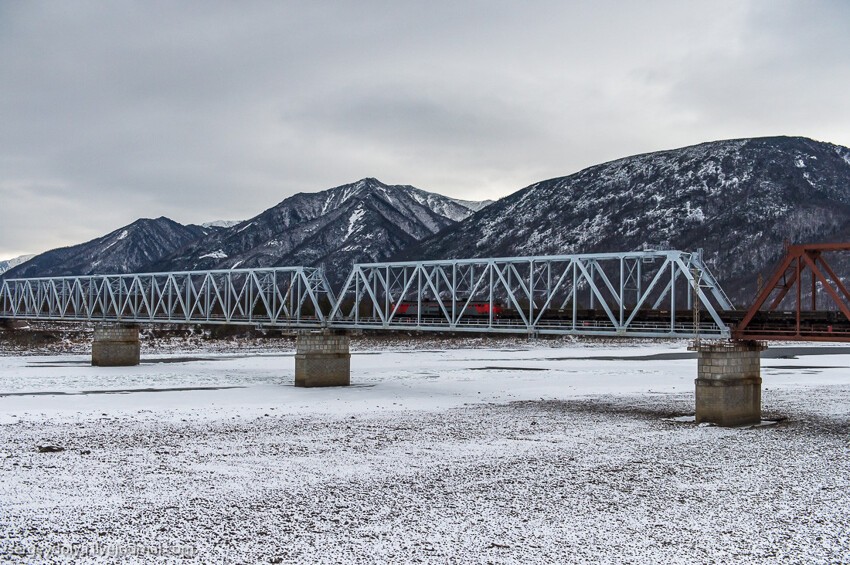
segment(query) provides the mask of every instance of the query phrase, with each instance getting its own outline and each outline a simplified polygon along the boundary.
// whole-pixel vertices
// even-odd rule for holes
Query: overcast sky
[[[718,139],[784,134],[801,135],[850,147],[850,1],[598,1],[448,2],[427,1],[271,2],[37,1],[0,0],[0,259],[90,240],[142,217],[166,216],[183,223],[249,218],[296,192],[314,192],[369,176],[465,199],[499,198],[534,182],[620,157]]]

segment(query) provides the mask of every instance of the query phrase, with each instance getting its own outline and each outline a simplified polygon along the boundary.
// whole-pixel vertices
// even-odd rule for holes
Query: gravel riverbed
[[[693,412],[694,360],[637,360],[640,354],[683,350],[675,347],[605,349],[603,361],[595,349],[537,349],[531,346],[516,350],[391,351],[353,356],[352,388],[302,390],[291,387],[291,358],[268,356],[191,360],[98,372],[80,363],[84,358],[1,358],[6,390],[0,397],[0,559],[16,562],[144,562],[303,563],[307,562],[676,563],[850,563],[850,380],[844,378],[850,356],[837,355],[765,362],[764,414],[775,424],[731,430],[673,419]],[[149,379],[163,388],[158,391],[131,392]],[[101,381],[106,391],[82,393]]]

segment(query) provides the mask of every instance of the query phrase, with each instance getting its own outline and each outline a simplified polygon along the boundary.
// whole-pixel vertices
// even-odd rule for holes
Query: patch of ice
[[[779,423],[778,421],[766,420],[761,420],[759,424],[754,424],[746,427],[750,428],[765,427],[775,425]]]
[[[694,414],[689,416],[681,416],[669,418],[664,418],[661,420],[666,421],[684,423],[691,423],[695,422],[695,418]]]

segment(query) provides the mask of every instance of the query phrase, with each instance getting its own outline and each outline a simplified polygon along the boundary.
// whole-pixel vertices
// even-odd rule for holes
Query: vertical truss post
[[[577,332],[578,299],[577,278],[577,267],[578,263],[576,259],[573,259],[569,262],[572,269],[572,280],[571,297],[570,297],[572,304],[572,331]]]
[[[494,272],[495,266],[494,262],[490,261],[487,265],[487,269],[489,270],[489,282],[488,305],[488,323],[489,329],[493,327],[494,294]]]
[[[676,276],[676,266],[675,262],[671,261],[670,266],[671,281],[670,284],[671,289],[670,294],[671,298],[670,311],[670,332],[675,334],[676,306],[676,290],[675,286]]]
[[[796,306],[795,310],[796,318],[796,336],[800,336],[801,310],[801,304],[802,300],[801,296],[802,292],[802,283],[801,274],[802,268],[801,261],[801,257],[798,255],[795,262],[796,273],[795,274],[795,278],[797,282],[796,287]]]
[[[457,323],[457,303],[459,287],[458,283],[457,274],[457,264],[452,262],[452,316],[451,318],[452,322],[451,324],[453,329]]]

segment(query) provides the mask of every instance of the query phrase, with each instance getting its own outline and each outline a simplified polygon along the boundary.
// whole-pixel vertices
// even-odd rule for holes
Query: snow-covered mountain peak
[[[156,270],[171,270],[229,268],[235,263],[243,267],[286,265],[325,265],[331,280],[347,272],[351,263],[379,261],[417,241],[434,234],[473,213],[471,209],[442,195],[427,192],[408,185],[388,185],[373,177],[365,178],[316,193],[299,193],[235,227],[218,231],[169,258],[157,266]]]
[[[176,250],[209,234],[209,230],[198,226],[185,226],[164,217],[153,219],[143,218],[91,241],[74,246],[52,250],[37,256],[7,272],[4,276],[24,278],[28,277],[103,274],[114,274],[150,271],[151,266]]]
[[[214,221],[206,222],[200,225],[205,228],[229,228],[242,223],[242,220],[216,220]]]
[[[566,176],[535,183],[481,210],[478,214],[403,252],[397,259],[535,255],[634,250],[644,247],[690,249],[702,248],[727,292],[743,302],[755,292],[757,273],[767,276],[787,240],[801,242],[850,240],[850,149],[799,137],[771,137],[721,141],[613,160]]]
[[[15,257],[7,260],[0,260],[0,274],[20,265],[31,259],[36,256],[33,254],[32,254]]]

